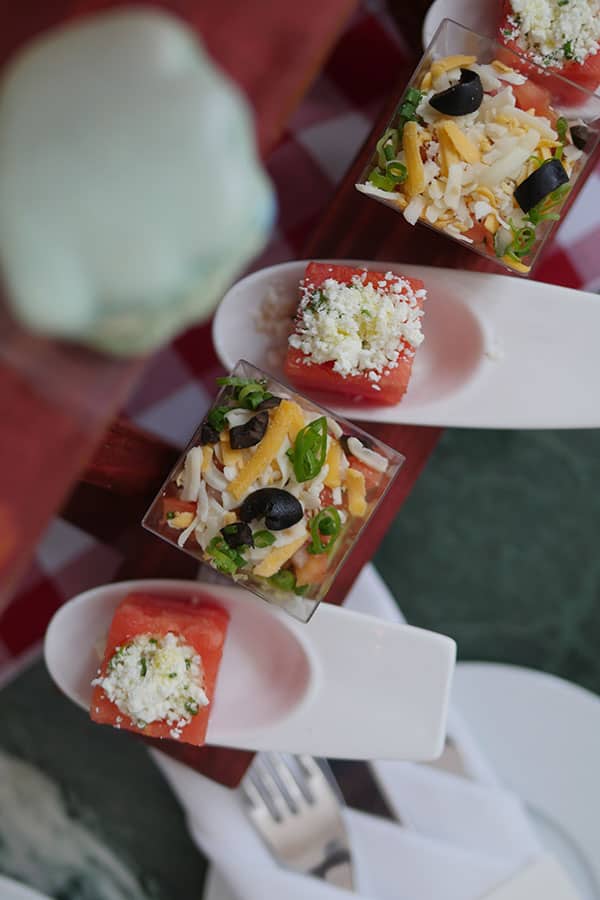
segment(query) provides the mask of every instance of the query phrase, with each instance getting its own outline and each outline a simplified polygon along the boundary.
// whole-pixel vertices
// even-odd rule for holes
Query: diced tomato
[[[101,672],[106,675],[109,662],[116,650],[137,636],[147,634],[160,637],[172,632],[181,637],[183,641],[193,647],[201,658],[204,674],[203,688],[210,701],[209,705],[200,709],[187,726],[181,728],[180,741],[197,745],[204,743],[220,663],[229,619],[228,613],[216,605],[209,595],[201,595],[199,605],[177,597],[145,594],[131,594],[124,599],[116,609],[109,632]],[[96,722],[120,727],[156,738],[170,738],[172,726],[163,721],[150,722],[141,730],[108,699],[102,687],[96,686],[93,692],[89,716]]]
[[[520,85],[513,85],[512,87],[516,105],[519,108],[526,111],[533,108],[537,116],[546,117],[554,128],[559,114],[551,107],[551,96],[549,91],[529,78],[527,81]]]
[[[349,460],[351,468],[356,470],[363,474],[365,481],[365,488],[368,493],[379,486],[382,478],[382,473],[375,470],[369,467],[356,457],[350,456]]]
[[[468,231],[464,232],[464,235],[472,240],[474,244],[478,246],[484,244],[487,250],[492,254],[494,254],[494,246],[493,235],[484,226],[481,222],[475,222],[473,226]]]
[[[592,92],[596,90],[600,84],[600,53],[591,54],[581,63],[574,60],[565,62],[564,66],[545,67],[544,71],[558,75]],[[556,115],[551,108],[549,92],[540,86],[528,81],[525,85],[513,86],[518,106],[523,109],[534,107],[538,115],[548,116],[554,125]],[[503,0],[502,15],[498,30],[498,39],[505,47],[522,57],[527,58],[527,51],[520,47],[517,41],[510,39],[505,32],[510,33],[512,29],[508,18],[514,14],[510,0]],[[552,92],[559,103],[574,105],[581,101],[581,97],[575,88],[555,80],[552,84]],[[507,64],[519,69],[532,80],[540,77],[540,69],[535,65],[524,62],[518,65],[513,57],[508,55],[503,59]]]
[[[331,559],[327,553],[320,554],[307,554],[307,557],[303,563],[296,567],[296,582],[297,586],[312,585],[321,583],[324,579]]]
[[[406,392],[411,374],[413,359],[413,350],[402,341],[403,354],[399,357],[397,367],[383,373],[379,382],[375,383],[367,376],[368,372],[359,375],[343,376],[333,370],[333,362],[319,364],[305,364],[306,356],[300,351],[288,346],[284,367],[285,374],[294,385],[309,392],[314,391],[340,393],[358,399],[389,405],[397,404]],[[305,270],[304,282],[318,288],[326,279],[332,278],[341,283],[350,283],[354,275],[362,275],[365,270],[344,266],[336,266],[320,263],[310,262]],[[366,282],[375,285],[385,279],[385,273],[371,271],[367,273]],[[424,283],[417,279],[404,277],[414,291],[421,290]],[[422,298],[417,298],[417,304],[422,307]],[[380,389],[374,388],[374,383]]]
[[[162,500],[163,513],[166,518],[167,513],[171,512],[175,513],[186,512],[196,513],[196,503],[189,501],[185,501],[172,497],[163,497]]]

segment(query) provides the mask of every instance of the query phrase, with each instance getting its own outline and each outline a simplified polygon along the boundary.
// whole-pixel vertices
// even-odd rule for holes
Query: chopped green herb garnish
[[[158,643],[157,639],[155,638],[150,638],[148,642],[154,645],[157,645]]]
[[[260,549],[265,548],[271,546],[275,542],[276,538],[270,531],[266,530],[260,530],[253,534],[254,543],[255,547]]]
[[[310,520],[309,526],[312,539],[311,543],[308,547],[308,552],[312,554],[329,553],[332,551],[335,541],[341,530],[342,522],[338,511],[334,506],[329,506],[322,510]],[[330,539],[326,542],[322,541],[324,536]]]
[[[567,5],[569,2],[569,0],[557,0],[557,5],[560,7]]]
[[[190,658],[186,658],[185,661],[186,669],[190,670],[192,662]]]
[[[366,316],[369,318],[373,317],[372,316],[372,313],[366,308],[361,308],[361,314]]]
[[[172,672],[168,674],[169,679],[173,679],[177,677],[177,673],[176,672]]]
[[[142,678],[146,676],[147,672],[147,663],[146,658],[142,655],[140,662],[140,670],[141,676]]]
[[[264,400],[272,398],[272,394],[266,390],[266,379],[262,379],[258,380],[233,376],[221,377],[217,379],[217,383],[221,386],[230,387],[234,388],[232,400],[232,404],[228,407],[217,407],[217,409],[222,409],[228,411],[233,408],[243,408],[251,410],[255,410]],[[210,420],[209,416],[209,423],[213,424]]]
[[[123,656],[125,652],[128,648],[132,646],[131,642],[128,643],[117,648],[109,661],[108,666],[109,670],[113,669],[115,666],[123,663]]]
[[[170,511],[166,513],[166,517],[168,520],[171,519],[175,518],[175,514],[176,515],[174,511]]]
[[[308,305],[311,310],[315,312],[326,306],[328,301],[325,294],[321,289],[312,296],[310,301]]]
[[[199,710],[199,705],[191,699],[184,704],[184,708],[186,712],[193,716],[198,714]]]
[[[293,465],[296,480],[301,483],[312,479],[319,473],[326,460],[327,448],[327,420],[325,416],[321,416],[299,431],[292,447],[286,452]]]
[[[562,48],[564,55],[567,60],[572,60],[574,57],[574,53],[571,40],[569,40],[564,43]]]

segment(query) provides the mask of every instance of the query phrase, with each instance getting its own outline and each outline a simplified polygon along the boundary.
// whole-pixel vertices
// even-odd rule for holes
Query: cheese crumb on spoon
[[[423,341],[421,325],[422,311],[418,304],[419,294],[402,278],[393,276],[377,286],[364,282],[360,276],[354,276],[351,284],[341,283],[332,278],[326,279],[317,291],[313,285],[302,286],[297,331],[288,338],[290,345],[304,354],[306,364],[321,364],[332,361],[334,371],[345,377],[370,372],[377,381],[386,369],[395,368],[406,343],[415,350]]]

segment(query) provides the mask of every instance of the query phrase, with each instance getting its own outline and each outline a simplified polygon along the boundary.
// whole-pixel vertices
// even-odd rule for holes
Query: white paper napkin
[[[477,748],[459,714],[452,711],[449,732],[457,742],[470,779],[427,766],[393,762],[377,762],[370,765],[401,825],[347,809],[345,814],[355,865],[357,894],[367,900],[541,900],[574,900],[576,895],[557,864],[543,854],[518,798],[498,785],[481,751]],[[162,754],[151,751],[185,807],[192,836],[216,868],[232,900],[335,900],[349,893],[317,879],[284,870],[276,864],[245,815],[239,793],[224,788]],[[390,620],[402,620],[396,604],[374,569],[367,565],[349,598],[346,606]]]

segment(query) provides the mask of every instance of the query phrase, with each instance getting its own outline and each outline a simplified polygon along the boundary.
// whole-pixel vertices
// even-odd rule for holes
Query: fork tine
[[[294,766],[294,760],[282,754],[270,753],[267,756],[269,763],[274,771],[275,775],[288,799],[290,807],[294,813],[299,812],[302,807],[310,798],[305,796],[302,785],[299,780],[299,773],[298,768]]]
[[[282,807],[282,803],[285,803],[285,799],[278,785],[270,771],[266,763],[263,755],[256,757],[249,772],[250,780],[253,784],[276,821],[281,821],[285,811]]]
[[[247,804],[255,809],[260,808],[263,804],[263,799],[254,782],[249,778],[245,778],[240,785],[241,793],[244,800]]]
[[[306,777],[306,789],[312,797],[315,790],[326,789],[329,793],[333,793],[338,803],[344,806],[344,801],[342,793],[330,767],[325,759],[318,762],[312,757],[305,755],[299,755],[297,759],[300,768],[304,770]]]

